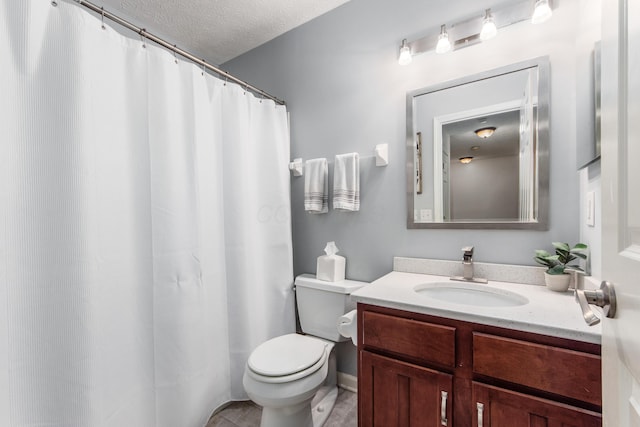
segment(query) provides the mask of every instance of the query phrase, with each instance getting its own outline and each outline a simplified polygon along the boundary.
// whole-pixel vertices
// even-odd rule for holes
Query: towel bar
[[[377,167],[387,166],[389,164],[388,153],[388,143],[380,144],[375,146],[374,153],[372,156],[360,157],[360,160],[375,158],[375,163]],[[302,158],[294,158],[289,164],[289,169],[293,172],[293,176],[299,177],[304,175],[304,163]],[[329,165],[333,163],[333,161],[328,161]]]

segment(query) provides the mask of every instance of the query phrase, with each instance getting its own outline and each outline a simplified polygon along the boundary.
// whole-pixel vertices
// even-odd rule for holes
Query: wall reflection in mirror
[[[513,228],[546,229],[548,205],[548,59],[540,58],[524,63],[514,64],[494,71],[410,92],[407,96],[407,153],[413,161],[408,163],[408,208],[407,223],[409,228]]]

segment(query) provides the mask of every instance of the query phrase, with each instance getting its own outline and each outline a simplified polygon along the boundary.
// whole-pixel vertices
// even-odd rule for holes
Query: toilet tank
[[[298,314],[303,332],[314,336],[336,342],[349,340],[340,335],[337,329],[338,319],[344,314],[356,308],[355,303],[351,301],[350,294],[368,283],[349,280],[337,282],[330,282],[319,280],[313,275],[303,274],[295,278]]]

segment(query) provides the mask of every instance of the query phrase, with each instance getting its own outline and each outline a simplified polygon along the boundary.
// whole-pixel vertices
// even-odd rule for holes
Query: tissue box
[[[316,279],[332,282],[344,281],[345,277],[345,269],[346,261],[344,257],[337,255],[325,255],[317,258]]]

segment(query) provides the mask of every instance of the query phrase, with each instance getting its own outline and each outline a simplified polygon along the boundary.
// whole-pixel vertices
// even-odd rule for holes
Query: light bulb
[[[407,39],[404,39],[400,48],[398,62],[401,65],[407,65],[412,62],[412,59],[411,50],[407,43]]]
[[[545,22],[550,19],[552,15],[552,11],[549,4],[548,0],[537,0],[535,4],[533,15],[531,21],[534,24],[539,24]]]
[[[493,18],[490,12],[490,8],[485,11],[485,16],[483,22],[482,28],[480,34],[480,39],[484,41],[491,39],[497,35],[497,27]]]
[[[439,36],[438,37],[438,41],[436,47],[436,53],[440,54],[445,53],[451,50],[451,43],[450,43],[448,34],[446,30],[446,26],[442,24],[441,28],[441,32]]]

